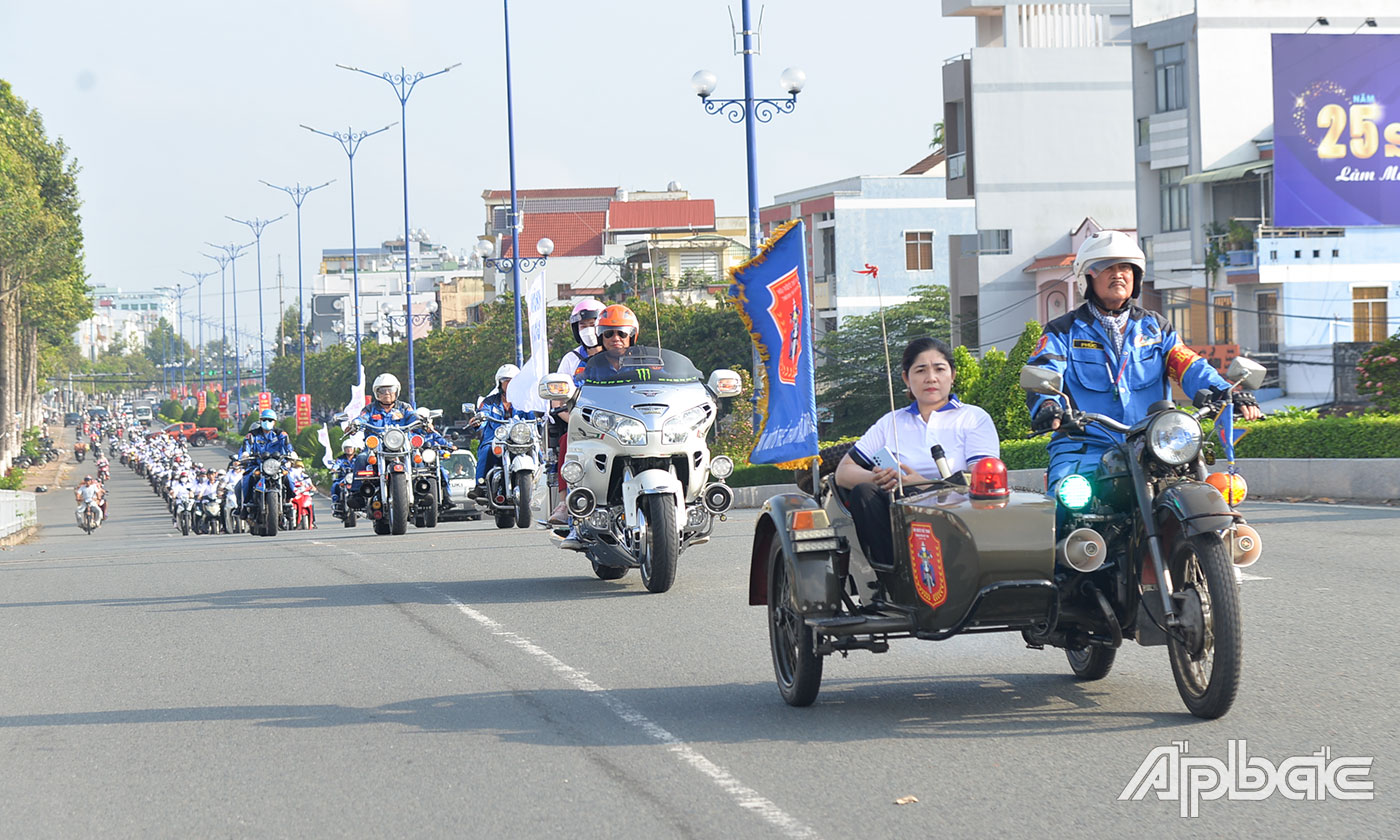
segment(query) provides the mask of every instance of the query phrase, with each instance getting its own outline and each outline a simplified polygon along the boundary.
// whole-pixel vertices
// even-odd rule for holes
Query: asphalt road
[[[1400,821],[1396,797],[1396,581],[1400,510],[1269,504],[1247,506],[1265,541],[1265,554],[1243,585],[1246,635],[1244,687],[1233,711],[1219,722],[1191,718],[1177,696],[1163,648],[1127,647],[1106,681],[1076,683],[1058,651],[1031,651],[1009,634],[893,644],[890,653],[828,660],[822,694],[810,709],[788,708],[774,686],[763,610],[746,606],[748,551],[755,511],[738,511],[709,544],[688,550],[671,593],[648,595],[635,572],[615,584],[596,580],[581,557],[554,549],[543,531],[497,531],[490,522],[459,523],[395,538],[342,528],[322,510],[322,529],[265,539],[248,536],[179,537],[147,485],[115,464],[111,521],[91,537],[76,529],[66,489],[39,497],[44,530],[38,540],[0,553],[0,835],[18,837],[814,837],[874,837],[1115,835],[1391,837]],[[1117,801],[1151,750],[1186,740],[1188,756],[1224,758],[1231,739],[1247,739],[1248,754],[1277,762],[1328,748],[1330,757],[1374,756],[1370,801],[1204,801],[1196,818],[1183,818],[1176,800]]]

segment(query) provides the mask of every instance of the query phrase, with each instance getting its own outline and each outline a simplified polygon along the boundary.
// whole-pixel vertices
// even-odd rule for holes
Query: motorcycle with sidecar
[[[905,486],[889,507],[894,557],[867,557],[859,544],[843,492],[831,475],[816,484],[812,494],[782,494],[769,499],[757,520],[751,555],[749,604],[767,607],[771,654],[779,691],[789,705],[806,706],[817,698],[826,656],[860,649],[882,654],[895,639],[943,640],[966,633],[1019,632],[1030,648],[1064,648],[1072,672],[1082,681],[1105,678],[1125,640],[1166,648],[1178,692],[1191,714],[1214,719],[1228,712],[1238,689],[1242,651],[1241,614],[1235,570],[1258,560],[1262,541],[1236,509],[1243,495],[1228,500],[1206,478],[1213,453],[1203,438],[1201,420],[1217,416],[1229,399],[1202,391],[1187,410],[1165,400],[1152,406],[1145,418],[1131,426],[1071,407],[1061,431],[1072,436],[1096,422],[1123,435],[1123,441],[1107,451],[1093,475],[1066,477],[1049,494],[1012,489],[1004,463],[994,458],[979,459],[969,469],[926,485]],[[1021,372],[1022,388],[1063,396],[1059,374],[1027,365]],[[1264,368],[1242,357],[1231,363],[1225,378],[1249,390],[1260,386]]]

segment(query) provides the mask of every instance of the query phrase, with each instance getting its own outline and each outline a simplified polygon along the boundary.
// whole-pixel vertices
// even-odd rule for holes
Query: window
[[[1214,344],[1233,344],[1233,299],[1229,296],[1217,296],[1214,300]]]
[[[1353,342],[1381,342],[1387,339],[1387,318],[1386,287],[1353,287]]]
[[[1279,345],[1278,293],[1274,291],[1257,293],[1255,300],[1258,319],[1258,350],[1262,353],[1277,353]]]
[[[569,301],[572,297],[572,293],[571,284],[559,284],[557,291],[557,299],[560,301]]]
[[[979,231],[979,253],[985,255],[1003,255],[1011,253],[1011,230],[987,230]]]
[[[1186,107],[1186,81],[1185,48],[1183,44],[1153,50],[1156,79],[1156,109],[1158,113],[1179,110]]]
[[[1333,249],[1331,252],[1331,256],[1334,258],[1338,258],[1340,254],[1338,249]]]
[[[906,269],[912,271],[927,271],[933,269],[933,231],[913,231],[905,233]]]
[[[1170,289],[1162,291],[1162,301],[1164,313],[1183,343],[1189,344],[1193,343],[1190,316],[1190,298],[1188,289]]]
[[[835,233],[835,227],[828,227],[819,229],[822,259],[819,275],[824,276],[834,275],[836,268]]]
[[[960,296],[960,334],[961,344],[974,349],[979,346],[979,298],[977,294]]]
[[[1314,249],[1312,254],[1314,258],[1320,258],[1320,253],[1321,253],[1320,249]]]
[[[1188,230],[1189,220],[1187,188],[1180,183],[1186,174],[1186,166],[1164,168],[1159,171],[1161,210],[1160,227],[1163,232]]]
[[[1137,146],[1145,146],[1149,144],[1150,130],[1150,117],[1142,117],[1137,120]]]

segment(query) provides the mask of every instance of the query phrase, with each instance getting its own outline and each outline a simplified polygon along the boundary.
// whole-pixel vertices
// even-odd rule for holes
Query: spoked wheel
[[[1117,649],[1092,645],[1080,648],[1065,649],[1066,655],[1070,666],[1077,679],[1088,681],[1101,679],[1107,676],[1113,666],[1116,656]]]
[[[794,599],[792,584],[782,552],[780,541],[775,534],[770,542],[768,562],[768,617],[771,650],[777,683],[783,699],[791,706],[804,707],[813,703],[819,693],[824,660],[815,652],[815,634],[793,607]]]
[[[678,563],[679,547],[679,536],[675,520],[676,513],[674,501],[667,495],[649,495],[639,500],[638,518],[640,531],[638,545],[641,552],[641,572],[644,585],[650,592],[659,593],[668,591],[674,583]]]
[[[1223,716],[1231,707],[1238,689],[1242,657],[1242,619],[1237,585],[1225,545],[1217,534],[1207,533],[1194,536],[1181,543],[1171,557],[1169,567],[1174,585],[1173,595],[1184,633],[1169,632],[1168,647],[1173,674],[1180,694],[1190,712],[1197,717],[1213,719]]]

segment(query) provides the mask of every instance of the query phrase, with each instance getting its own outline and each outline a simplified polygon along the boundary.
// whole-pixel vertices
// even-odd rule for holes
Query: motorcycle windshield
[[[590,358],[584,374],[584,386],[604,386],[642,384],[684,384],[702,382],[700,373],[686,356],[670,350],[639,345],[628,348],[619,354],[607,350]]]

